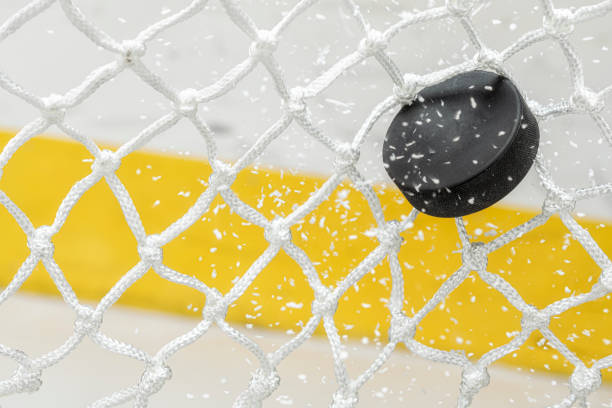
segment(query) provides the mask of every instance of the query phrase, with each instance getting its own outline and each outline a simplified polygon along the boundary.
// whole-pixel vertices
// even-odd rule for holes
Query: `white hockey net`
[[[0,200],[26,234],[31,253],[0,296],[1,304],[21,287],[40,261],[75,314],[74,333],[58,348],[38,357],[0,344],[0,354],[15,361],[19,367],[10,378],[0,381],[0,395],[37,391],[44,371],[71,353],[86,336],[108,350],[143,362],[144,372],[134,384],[92,403],[91,407],[109,407],[132,401],[135,407],[146,407],[151,396],[158,392],[171,377],[168,358],[202,337],[213,324],[251,352],[260,362],[249,383],[235,401],[234,407],[259,407],[280,385],[276,366],[311,336],[322,320],[333,354],[337,388],[330,405],[335,408],[357,407],[359,390],[381,368],[401,342],[414,354],[429,360],[460,366],[463,370],[458,407],[468,407],[479,390],[489,384],[488,366],[519,348],[536,329],[576,368],[569,381],[568,395],[555,407],[586,406],[587,396],[601,385],[601,370],[612,365],[612,354],[587,367],[548,327],[551,318],[584,303],[606,296],[612,291],[612,262],[588,233],[571,215],[576,201],[611,193],[612,185],[606,184],[585,188],[563,189],[556,184],[539,156],[536,167],[547,196],[539,215],[485,244],[470,241],[461,218],[455,221],[462,244],[463,265],[442,284],[426,305],[410,317],[403,312],[405,278],[398,257],[402,240],[400,234],[411,227],[418,213],[414,211],[400,220],[386,220],[377,194],[355,166],[372,127],[383,114],[396,111],[403,103],[409,103],[420,89],[472,69],[490,69],[507,74],[504,61],[524,49],[542,41],[556,42],[565,55],[571,76],[572,93],[564,101],[549,105],[528,101],[540,122],[555,116],[580,113],[594,120],[608,143],[612,143],[612,132],[602,113],[605,98],[612,93],[612,85],[597,91],[587,88],[580,59],[568,37],[576,25],[607,15],[612,9],[612,0],[571,9],[555,8],[551,0],[540,0],[543,25],[523,35],[501,51],[489,48],[472,19],[481,6],[478,1],[448,0],[446,5],[404,15],[382,32],[373,28],[353,0],[345,1],[363,31],[363,39],[355,50],[334,63],[305,87],[290,87],[275,57],[275,48],[288,26],[314,4],[316,0],[301,0],[269,31],[259,28],[236,0],[219,0],[228,16],[252,41],[249,54],[218,81],[202,89],[175,90],[140,60],[147,51],[147,43],[165,30],[204,11],[207,0],[194,0],[185,8],[149,26],[132,39],[123,41],[111,37],[86,18],[72,0],[36,0],[29,3],[0,26],[0,42],[55,3],[59,3],[68,21],[94,44],[115,54],[120,58],[94,70],[76,87],[62,94],[43,97],[33,95],[0,71],[0,88],[40,110],[40,116],[22,128],[0,153],[0,174],[12,155],[29,140],[54,125],[87,148],[95,158],[91,173],[74,185],[61,204],[52,225],[36,227],[6,193],[0,191]],[[118,281],[94,309],[81,303],[54,260],[53,236],[59,232],[79,198],[103,178],[113,192],[136,239],[141,260]],[[161,233],[148,236],[130,195],[115,173],[124,158],[179,122],[190,121],[206,143],[213,172],[206,190],[189,210]],[[566,227],[602,270],[600,277],[589,292],[568,297],[538,309],[526,303],[509,282],[487,270],[487,255],[545,223],[554,214],[559,214]],[[240,199],[230,188],[237,174],[257,159],[271,142],[277,138],[294,122],[335,154],[334,174],[307,200],[286,217],[270,220]],[[270,245],[226,294],[191,276],[189,271],[175,271],[164,265],[162,248],[202,217],[218,194],[242,218],[260,227]],[[462,353],[435,349],[414,339],[418,323],[464,281],[472,269],[522,313],[521,330],[509,342],[486,353],[472,362]],[[346,177],[366,199],[378,225],[375,234],[380,244],[334,287],[324,286],[310,257],[292,241],[291,228],[321,204]],[[224,320],[228,307],[239,299],[262,270],[282,249],[301,266],[314,294],[311,318],[294,338],[271,353],[265,353],[254,341]],[[152,354],[104,334],[100,328],[105,313],[151,267],[161,277],[173,283],[194,288],[207,299],[200,323]],[[129,69],[166,98],[173,108],[115,151],[104,150],[64,121],[65,114],[124,71]],[[272,77],[285,113],[232,165],[217,159],[215,135],[197,112],[199,106],[221,96],[241,83],[260,63]],[[333,317],[339,300],[347,290],[387,257],[389,261],[393,286],[388,304],[392,318],[387,342],[369,368],[354,378],[349,377],[343,359],[343,346]],[[325,90],[345,72],[367,58],[378,61],[395,85],[364,121],[350,144],[341,143],[320,131],[309,111],[308,101]],[[386,49],[388,42],[408,26],[448,18],[459,21],[476,51],[472,58],[450,67],[424,75],[401,72]]]

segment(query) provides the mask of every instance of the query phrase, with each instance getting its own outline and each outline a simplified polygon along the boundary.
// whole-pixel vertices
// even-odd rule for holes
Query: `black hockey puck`
[[[457,217],[467,215],[489,207],[511,192],[525,176],[534,162],[539,142],[539,131],[537,122],[515,85],[507,78],[488,71],[472,71],[457,75],[443,82],[423,89],[412,103],[403,107],[392,122],[387,132],[383,147],[383,161],[388,174],[410,203],[421,212],[438,217]]]

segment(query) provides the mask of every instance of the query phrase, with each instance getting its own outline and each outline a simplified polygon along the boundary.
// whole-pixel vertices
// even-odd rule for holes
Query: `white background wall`
[[[92,69],[112,60],[116,56],[98,48],[68,23],[59,6],[55,6],[0,44],[0,69],[35,94],[62,93],[81,82]],[[165,32],[151,44],[144,61],[176,89],[207,86],[247,56],[250,42],[227,17],[218,3],[212,0],[204,13]],[[357,47],[362,34],[340,1],[321,1],[294,22],[283,36],[276,56],[283,67],[290,86],[303,85]],[[119,78],[104,86],[67,116],[69,123],[98,140],[120,145],[170,109],[167,101],[129,72],[124,72]],[[202,107],[203,116],[217,132],[221,156],[231,160],[244,152],[263,131],[281,116],[280,100],[266,71],[260,66],[232,92]],[[557,183],[569,187],[580,187],[612,181],[612,150],[589,117],[574,115],[541,123],[542,150],[550,161]],[[322,129],[335,139],[350,140],[373,107],[392,91],[392,83],[381,67],[371,58],[345,75],[321,95],[311,100],[309,106]],[[388,50],[404,72],[426,73],[470,58],[474,52],[458,23],[444,20],[408,28],[393,40]],[[548,40],[523,51],[509,60],[507,65],[527,97],[543,104],[569,97],[570,90],[567,64],[558,46]],[[135,36],[143,27],[186,4],[187,0],[104,0],[83,0],[78,2],[87,16],[115,38],[127,39]],[[541,11],[533,0],[511,1],[492,1],[474,20],[489,47],[502,50],[522,34],[541,25]],[[610,15],[578,26],[571,38],[583,60],[587,86],[597,90],[612,83],[609,73],[612,61],[612,35]],[[331,157],[325,149],[310,139],[297,126],[293,126],[261,157],[261,162],[307,172],[324,173],[331,171]],[[359,1],[374,28],[381,30],[398,19],[402,11],[441,3],[422,0]],[[188,124],[181,124],[150,143],[149,148],[204,157],[203,143]],[[392,116],[380,119],[365,145],[360,164],[366,176],[373,180],[388,181],[380,159],[381,143]],[[246,0],[241,2],[261,28],[271,28],[280,18],[282,11],[290,9],[293,1]],[[35,109],[0,91],[0,126],[20,127],[37,115]],[[532,174],[505,202],[539,207],[543,196]],[[578,210],[592,216],[611,217],[611,200],[599,199],[580,204]],[[0,6],[0,20],[4,19],[25,2],[21,0],[3,0]],[[592,1],[558,1],[559,6],[582,5]],[[612,119],[609,108],[605,113]]]
[[[68,23],[57,5],[0,44],[0,69],[35,94],[61,93],[81,82],[90,71],[116,57],[94,46]],[[199,16],[170,30],[153,42],[144,60],[176,88],[204,87],[247,56],[249,41],[229,20],[214,0],[209,8]],[[201,343],[178,354],[173,364],[175,377],[153,401],[153,406],[226,406],[248,380],[248,356],[215,331]],[[361,35],[338,1],[322,1],[303,16],[286,32],[277,54],[291,85],[304,84],[358,46]],[[64,363],[45,374],[46,387],[39,394],[12,397],[0,402],[5,407],[78,406],[136,380],[141,368],[86,343]],[[166,100],[138,80],[132,73],[126,72],[67,115],[68,122],[99,141],[121,144],[171,108]],[[237,158],[280,114],[280,101],[265,71],[259,67],[234,91],[202,108],[203,116],[217,132],[222,158]],[[611,151],[589,118],[572,116],[542,124],[542,150],[552,163],[557,181],[566,186],[581,186],[612,181]],[[460,374],[450,368],[399,355],[386,371],[366,386],[362,394],[363,406],[408,406],[452,406]],[[392,84],[381,68],[371,61],[351,71],[322,95],[312,100],[310,106],[321,127],[333,137],[349,141],[369,111],[391,91]],[[466,59],[473,53],[458,25],[447,21],[408,28],[391,43],[390,52],[405,72],[425,73]],[[72,313],[59,303],[17,296],[0,309],[3,342],[43,352],[49,344],[57,345],[71,331]],[[333,388],[333,375],[327,342],[312,339],[281,367],[287,372],[280,390],[265,406],[283,406],[291,400],[294,406],[326,406]],[[508,64],[528,98],[544,103],[570,95],[567,65],[556,45],[545,42],[512,58]],[[187,0],[79,0],[84,12],[115,38],[130,38],[149,23],[186,4]],[[483,391],[475,407],[506,406],[542,406],[566,393],[565,380],[498,369],[491,387]],[[541,14],[529,0],[511,2],[496,0],[475,19],[490,47],[500,49],[541,23]],[[578,27],[572,38],[584,60],[587,85],[596,90],[611,83],[612,23],[609,16]],[[105,329],[130,334],[141,347],[154,351],[161,344],[158,340],[172,337],[191,326],[194,321],[117,309],[107,313]],[[296,126],[268,149],[260,162],[310,172],[325,173],[331,169],[331,157],[318,144],[308,140]],[[150,148],[167,152],[204,156],[203,145],[195,131],[183,123],[152,142]],[[428,5],[424,0],[364,1],[363,7],[374,26],[379,29],[396,20],[402,9]],[[380,145],[391,117],[384,117],[374,129],[359,164],[371,180],[387,180],[380,161]],[[33,108],[0,91],[0,126],[18,128],[38,115]],[[294,1],[245,1],[246,7],[263,29],[271,27]],[[533,174],[506,201],[513,204],[539,206],[543,195]],[[610,217],[612,206],[609,198],[582,204],[578,209],[591,216]],[[357,367],[363,366],[375,356],[374,349],[356,344],[349,360]],[[1,0],[0,22],[24,4],[24,0]],[[612,394],[610,388],[597,392],[595,406],[611,407]],[[0,373],[4,379],[14,367],[0,360]],[[281,339],[266,333],[266,341],[277,342]]]

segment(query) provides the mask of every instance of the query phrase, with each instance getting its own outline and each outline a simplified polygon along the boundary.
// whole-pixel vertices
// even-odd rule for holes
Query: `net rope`
[[[0,26],[0,42],[57,2],[70,23],[94,44],[116,54],[117,59],[92,71],[78,86],[60,95],[35,96],[0,71],[0,88],[37,108],[41,115],[27,124],[7,144],[0,155],[0,173],[18,148],[53,125],[85,147],[95,157],[91,173],[73,185],[61,203],[52,225],[36,227],[6,193],[0,190],[0,200],[26,234],[30,254],[0,295],[0,304],[16,292],[41,261],[66,302],[75,312],[74,331],[60,347],[40,356],[33,356],[0,344],[0,354],[15,361],[18,367],[11,377],[0,381],[0,395],[38,391],[43,372],[73,351],[86,336],[105,349],[143,362],[143,375],[132,385],[91,403],[90,407],[109,407],[132,401],[134,407],[146,407],[151,396],[158,392],[171,377],[168,358],[202,337],[213,324],[255,356],[259,363],[244,391],[237,396],[233,407],[256,408],[279,387],[280,379],[275,367],[310,337],[322,321],[333,355],[337,389],[329,406],[336,408],[356,407],[360,388],[373,377],[401,342],[414,354],[428,360],[455,365],[462,369],[458,407],[468,407],[478,391],[489,384],[488,366],[519,348],[536,329],[575,367],[569,381],[569,394],[553,407],[587,406],[587,397],[601,385],[601,370],[612,365],[612,354],[587,366],[548,328],[551,317],[612,292],[612,263],[592,237],[571,215],[576,201],[612,193],[612,184],[565,189],[556,184],[540,155],[535,166],[546,195],[540,214],[487,243],[471,242],[461,218],[455,220],[462,247],[462,266],[446,280],[424,306],[411,317],[403,312],[404,278],[398,256],[402,242],[401,233],[412,227],[418,212],[414,211],[398,220],[385,220],[380,202],[372,186],[355,166],[370,130],[382,115],[395,110],[414,99],[419,90],[463,72],[478,69],[494,70],[511,77],[503,62],[518,52],[542,41],[554,41],[564,53],[571,77],[571,96],[557,103],[545,104],[527,101],[540,121],[566,114],[582,114],[591,117],[608,142],[612,145],[612,130],[602,114],[606,99],[612,92],[612,84],[596,92],[586,86],[581,61],[569,37],[576,24],[607,15],[612,9],[611,0],[571,9],[556,8],[551,0],[541,0],[542,26],[528,32],[501,51],[488,48],[472,19],[483,4],[474,0],[447,0],[446,5],[404,14],[383,32],[372,27],[354,0],[345,0],[364,35],[356,50],[336,62],[306,86],[290,88],[274,54],[283,31],[317,0],[302,0],[284,14],[281,20],[269,30],[259,28],[236,0],[219,0],[230,20],[252,40],[247,57],[212,84],[202,89],[175,90],[142,62],[148,42],[173,25],[178,24],[203,11],[207,0],[194,0],[183,9],[145,28],[135,38],[121,42],[101,30],[81,12],[72,0],[36,0],[28,3]],[[139,260],[94,307],[82,305],[54,259],[53,235],[57,234],[80,197],[103,178],[115,196],[138,243]],[[181,121],[190,121],[205,141],[212,172],[207,188],[188,211],[160,234],[148,235],[127,190],[115,173],[124,158]],[[553,215],[558,213],[565,226],[601,269],[600,277],[589,292],[564,298],[539,309],[526,303],[516,289],[500,276],[486,271],[488,255],[543,224]],[[288,216],[271,220],[241,200],[230,188],[238,173],[251,164],[293,121],[335,154],[334,171],[324,184]],[[162,248],[201,218],[217,195],[245,220],[260,227],[269,246],[225,294],[189,275],[164,266]],[[522,313],[521,330],[507,343],[489,351],[473,362],[463,352],[439,350],[415,340],[415,331],[421,320],[463,282],[472,270]],[[292,241],[290,228],[316,209],[346,177],[366,199],[378,226],[373,232],[380,244],[335,286],[324,286],[310,257]],[[236,301],[281,249],[298,263],[314,293],[311,317],[299,333],[273,352],[265,353],[255,342],[224,319],[229,306]],[[152,354],[104,334],[101,329],[104,313],[151,268],[165,280],[197,290],[206,298],[201,320],[191,330],[174,339]],[[171,109],[115,151],[103,150],[64,120],[65,113],[86,100],[91,94],[127,69],[168,99]],[[272,77],[285,112],[233,165],[218,159],[214,133],[197,112],[199,106],[223,95],[239,84],[260,63]],[[387,257],[393,284],[388,304],[391,320],[388,341],[371,365],[354,379],[349,376],[343,360],[343,345],[333,318],[341,295]],[[341,143],[321,131],[310,113],[307,101],[327,89],[341,74],[368,58],[378,61],[395,85],[386,98],[378,103],[355,134],[351,143]],[[408,26],[449,18],[459,21],[476,52],[470,60],[427,74],[402,73],[385,49],[390,40]]]

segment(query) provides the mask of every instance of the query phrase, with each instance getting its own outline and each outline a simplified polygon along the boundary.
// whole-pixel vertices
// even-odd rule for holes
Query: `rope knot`
[[[576,110],[587,113],[598,113],[605,109],[605,104],[604,100],[599,93],[597,93],[585,87],[581,87],[575,91],[575,93],[571,96],[570,101]]]
[[[133,40],[125,40],[121,45],[121,52],[123,56],[124,60],[127,64],[132,64],[138,59],[142,57],[146,52],[146,46],[144,43]]]
[[[381,51],[385,49],[388,45],[388,41],[384,34],[379,31],[372,29],[370,29],[367,33],[366,37],[361,40],[359,44],[359,52],[363,55],[371,55]]]
[[[574,24],[575,15],[572,10],[565,8],[561,8],[552,10],[552,15],[543,17],[543,27],[547,34],[554,37],[564,37],[572,33],[575,27]]]
[[[272,245],[280,247],[290,242],[292,237],[290,228],[285,224],[285,220],[281,218],[277,218],[265,227],[264,234],[265,239]]]
[[[55,123],[59,123],[63,121],[66,111],[66,103],[65,99],[62,95],[56,94],[52,94],[48,96],[41,99],[43,106],[42,111],[42,115],[48,122]]]
[[[199,94],[197,90],[192,88],[188,88],[181,91],[178,96],[178,101],[175,105],[175,110],[180,114],[187,117],[192,116],[197,112],[198,104],[198,98]]]
[[[149,366],[142,375],[138,386],[141,393],[145,395],[150,395],[156,393],[162,388],[166,381],[172,377],[172,372],[169,366],[162,363],[156,363]]]
[[[473,242],[464,247],[462,251],[462,258],[463,264],[467,266],[473,270],[484,270],[487,268],[488,260],[488,255],[485,247],[482,242]]]
[[[545,328],[549,326],[550,320],[550,316],[543,311],[536,308],[532,306],[529,306],[528,310],[523,313],[521,320],[521,327],[525,330],[529,332],[536,330]]]
[[[236,176],[233,171],[230,165],[227,164],[218,160],[215,161],[215,166],[213,166],[213,172],[209,178],[209,185],[218,191],[222,191],[228,189],[234,181]]]
[[[257,40],[252,43],[250,47],[249,52],[250,56],[254,58],[261,58],[270,56],[277,48],[278,44],[278,40],[276,36],[272,31],[266,30],[259,30],[257,34]]]
[[[544,213],[549,214],[553,214],[560,211],[571,211],[574,209],[576,202],[574,195],[566,191],[559,189],[549,190],[547,195],[544,201],[542,209]]]
[[[392,254],[398,253],[404,240],[400,235],[401,229],[399,222],[393,220],[388,222],[383,226],[366,232],[365,236],[375,236],[378,240],[380,244],[384,248],[387,253]]]
[[[53,229],[49,226],[41,226],[35,230],[33,234],[28,238],[28,247],[33,255],[38,258],[44,258],[44,259],[52,257],[54,252],[54,245],[51,240],[51,238],[54,234]]]
[[[477,66],[489,68],[498,71],[502,65],[503,62],[501,54],[497,51],[489,48],[484,47],[474,56],[474,62]]]
[[[267,373],[262,369],[257,369],[252,374],[248,389],[248,393],[250,396],[258,401],[262,401],[268,397],[277,389],[280,384],[280,377],[276,371],[274,370]]]
[[[338,390],[333,394],[332,403],[330,408],[352,408],[357,406],[359,399],[357,393],[353,391],[346,391]]]
[[[389,330],[389,342],[394,343],[398,343],[406,341],[409,339],[413,338],[416,332],[416,322],[412,319],[404,315],[397,316],[392,316],[391,322]]]
[[[209,321],[220,321],[224,320],[227,313],[228,307],[221,293],[215,288],[211,288],[211,293],[207,297],[205,306],[202,312],[203,319]]]
[[[572,393],[580,397],[585,397],[600,387],[602,383],[602,378],[600,370],[593,368],[594,367],[588,368],[584,365],[578,365],[570,377],[569,385]]]
[[[77,334],[82,335],[88,335],[94,333],[98,331],[102,323],[102,315],[96,315],[94,309],[87,306],[79,305],[77,309],[77,317],[74,324],[74,329]]]
[[[398,102],[404,105],[408,105],[412,103],[416,97],[418,92],[418,87],[420,82],[420,78],[418,75],[410,74],[405,74],[403,78],[403,83],[401,86],[397,85],[394,85],[393,92]]]
[[[472,397],[477,394],[479,390],[489,385],[490,381],[490,377],[486,368],[471,364],[463,369],[460,387],[460,393],[471,401]]]
[[[285,109],[292,115],[298,115],[303,113],[307,108],[304,98],[305,98],[305,92],[304,88],[300,87],[295,87],[289,90],[289,99],[285,103]]]
[[[599,280],[601,284],[608,292],[612,292],[612,266],[608,266],[607,268],[603,270]]]
[[[334,162],[334,166],[337,172],[343,173],[356,164],[360,157],[360,153],[359,149],[354,147],[349,143],[343,143],[336,147],[336,151],[337,155]]]
[[[106,176],[110,176],[116,171],[117,171],[121,164],[121,160],[116,153],[109,150],[102,150],[99,157],[97,157],[91,167],[92,171],[99,174]]]
[[[336,300],[331,292],[327,288],[325,291],[315,294],[315,299],[312,304],[311,308],[313,315],[321,317],[325,315],[330,316],[334,315],[337,309],[338,305]]]
[[[161,244],[159,235],[151,235],[146,237],[143,244],[139,245],[138,250],[139,255],[143,262],[150,266],[161,265],[163,258],[163,249],[161,248]]]
[[[15,384],[15,388],[23,392],[33,393],[39,390],[42,384],[41,375],[42,377],[42,370],[38,369],[35,369],[28,365],[20,365],[15,372],[11,381]]]
[[[446,0],[446,6],[448,10],[454,17],[458,18],[462,18],[466,17],[471,14],[476,7],[480,0]]]

